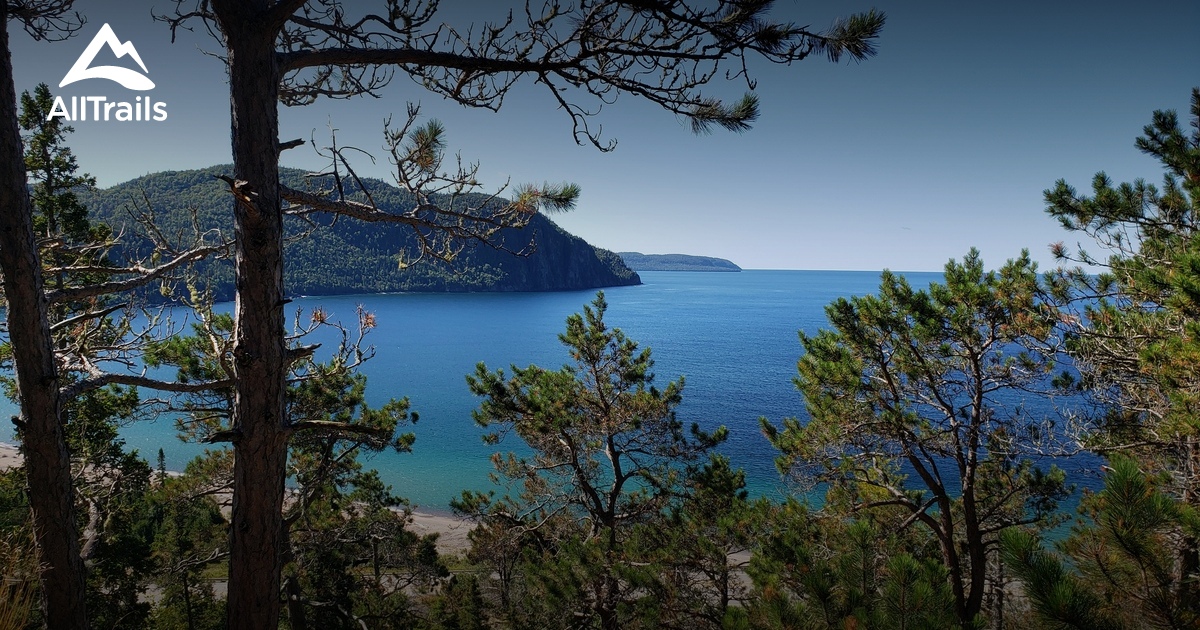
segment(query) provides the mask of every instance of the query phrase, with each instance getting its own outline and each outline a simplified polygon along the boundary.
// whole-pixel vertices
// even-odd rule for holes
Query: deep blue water
[[[696,422],[707,429],[724,423],[731,432],[723,451],[746,472],[752,493],[778,498],[786,491],[773,464],[775,453],[758,429],[758,417],[778,420],[803,414],[802,398],[791,383],[800,351],[797,330],[813,333],[826,324],[823,307],[837,297],[873,293],[878,286],[879,272],[799,271],[756,271],[729,273],[645,272],[642,286],[606,289],[609,310],[605,320],[653,352],[658,384],[682,376],[687,379],[678,416],[687,425]],[[440,511],[464,489],[487,489],[492,447],[484,444],[470,414],[479,402],[466,390],[465,377],[480,360],[493,369],[535,364],[556,369],[569,360],[557,337],[568,315],[579,311],[596,296],[593,291],[548,293],[408,294],[303,298],[290,305],[308,309],[318,306],[350,325],[360,302],[377,317],[378,326],[368,338],[378,353],[362,370],[368,377],[368,398],[376,405],[391,397],[408,396],[421,419],[412,429],[418,437],[412,454],[383,453],[367,460],[398,493],[427,510]],[[152,461],[160,447],[164,449],[169,469],[180,469],[201,447],[177,441],[172,423],[165,419],[131,425],[122,431],[127,443]],[[908,273],[909,282],[921,288],[941,277],[938,273]],[[12,442],[10,426],[0,428],[0,440]]]

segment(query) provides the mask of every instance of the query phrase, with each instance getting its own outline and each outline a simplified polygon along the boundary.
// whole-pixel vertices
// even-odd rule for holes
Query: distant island
[[[684,271],[707,272],[741,272],[741,268],[729,260],[711,257],[680,254],[644,254],[636,252],[619,252],[618,254],[627,266],[634,271]]]
[[[512,250],[526,249],[534,241],[533,253],[522,257],[481,244],[468,244],[451,265],[426,260],[412,266],[401,262],[410,259],[417,246],[412,230],[398,224],[371,224],[345,219],[334,221],[321,217],[311,225],[290,217],[284,222],[289,239],[285,249],[285,286],[289,295],[327,295],[402,292],[503,292],[581,290],[640,284],[640,278],[615,253],[595,247],[568,233],[543,215],[536,215],[524,229],[508,231],[494,244]],[[214,176],[232,172],[231,166],[216,166],[203,169],[153,173],[127,182],[81,195],[94,217],[126,235],[124,246],[137,256],[151,253],[150,242],[138,237],[127,209],[134,199],[143,207],[143,198],[152,206],[156,223],[164,234],[189,234],[194,210],[200,229],[222,228],[228,233],[232,225],[232,202],[227,185]],[[202,262],[197,274],[218,301],[232,300],[234,293],[234,271],[230,260]],[[401,211],[414,205],[413,196],[381,180],[362,180],[383,210]],[[313,182],[302,170],[281,168],[282,183],[297,188],[312,186],[329,188],[333,178]],[[468,202],[488,204],[488,198],[479,194]]]

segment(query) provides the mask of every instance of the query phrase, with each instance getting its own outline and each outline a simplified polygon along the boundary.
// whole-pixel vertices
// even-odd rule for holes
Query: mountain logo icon
[[[97,78],[110,80],[118,83],[127,89],[142,91],[153,89],[155,85],[147,76],[129,68],[107,65],[89,66],[105,44],[118,59],[128,55],[141,67],[144,73],[149,72],[131,41],[122,43],[109,25],[105,23],[67,73],[59,84],[60,88],[78,81]]]

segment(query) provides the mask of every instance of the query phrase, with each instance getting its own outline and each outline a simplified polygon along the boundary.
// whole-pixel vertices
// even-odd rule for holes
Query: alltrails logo
[[[98,54],[106,45],[117,59],[129,55],[146,74],[148,70],[131,41],[122,43],[109,25],[105,23],[61,81],[60,88],[78,81],[90,79],[106,79],[117,83],[130,90],[145,91],[153,89],[155,85],[147,76],[132,69],[109,65],[91,65]],[[70,96],[70,108],[63,97],[57,96],[46,120],[62,117],[69,121],[88,121],[89,103],[91,107],[91,120],[142,121],[163,121],[167,119],[166,102],[154,102],[149,95],[136,97],[134,102],[110,101],[104,96]]]

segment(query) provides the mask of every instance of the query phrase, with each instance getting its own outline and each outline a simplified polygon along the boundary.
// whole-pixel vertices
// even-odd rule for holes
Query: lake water
[[[813,333],[826,324],[823,307],[837,297],[873,293],[878,286],[879,272],[759,271],[726,273],[644,272],[642,286],[605,289],[609,307],[606,322],[653,351],[658,384],[683,376],[687,379],[678,418],[688,427],[694,421],[707,428],[723,424],[730,429],[730,439],[721,449],[745,471],[753,494],[780,498],[786,491],[773,464],[775,453],[758,429],[759,417],[775,420],[803,414],[802,398],[791,383],[800,351],[797,330]],[[382,453],[367,460],[399,494],[428,511],[441,511],[464,489],[488,489],[489,458],[496,448],[484,444],[470,413],[479,403],[468,391],[464,378],[480,360],[492,369],[535,364],[554,369],[570,361],[556,335],[563,330],[566,317],[594,299],[595,291],[545,293],[410,294],[301,298],[292,303],[307,310],[319,306],[348,324],[354,323],[356,306],[361,303],[377,318],[378,326],[368,338],[377,354],[362,370],[368,377],[368,399],[376,405],[392,397],[408,396],[421,421],[411,428],[417,436],[413,454]],[[172,423],[165,419],[131,425],[122,431],[127,443],[152,461],[161,446],[170,469],[180,469],[201,447],[177,441]],[[942,276],[937,273],[905,273],[914,286],[924,287]],[[0,440],[12,442],[11,426],[5,421]]]

